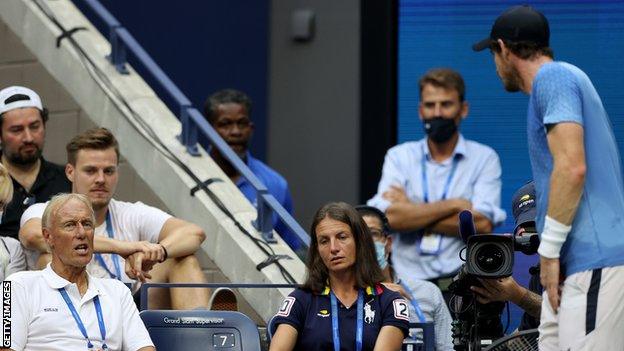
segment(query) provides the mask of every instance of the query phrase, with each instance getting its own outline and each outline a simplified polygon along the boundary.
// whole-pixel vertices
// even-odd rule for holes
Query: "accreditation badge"
[[[421,254],[428,255],[436,255],[440,252],[442,241],[442,236],[439,234],[428,233],[423,235],[420,242],[419,248]]]

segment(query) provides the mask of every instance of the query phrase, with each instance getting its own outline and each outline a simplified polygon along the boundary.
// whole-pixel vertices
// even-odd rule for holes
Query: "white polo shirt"
[[[93,300],[95,296],[99,296],[106,332],[106,343],[110,350],[124,350],[133,351],[153,344],[139,314],[128,288],[119,280],[97,278],[88,275],[88,289],[84,296],[80,296],[77,286],[57,275],[49,264],[43,271],[27,271],[15,273],[6,279],[10,282],[11,310],[11,350],[44,350],[48,351],[61,350],[87,350],[87,343],[61,294],[58,289],[64,287],[82,320],[95,349],[101,349],[102,339]],[[2,286],[5,293],[7,287]]]

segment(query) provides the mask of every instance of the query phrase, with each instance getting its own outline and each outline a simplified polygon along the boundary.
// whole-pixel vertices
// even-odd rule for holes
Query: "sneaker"
[[[236,294],[229,288],[222,288],[215,289],[208,303],[208,309],[218,311],[238,311],[238,306]]]

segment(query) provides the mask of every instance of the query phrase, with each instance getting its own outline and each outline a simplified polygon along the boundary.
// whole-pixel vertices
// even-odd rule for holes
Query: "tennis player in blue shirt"
[[[545,290],[541,315],[539,344],[540,350],[606,350],[621,349],[624,344],[624,273],[624,192],[619,153],[609,119],[597,92],[587,75],[578,68],[568,63],[553,60],[553,53],[549,46],[549,24],[544,15],[529,6],[514,6],[496,18],[489,37],[472,46],[477,51],[489,48],[493,54],[497,72],[508,92],[522,91],[530,96],[527,120],[528,145],[537,195],[537,229],[541,237],[539,250],[541,267],[540,278]]]

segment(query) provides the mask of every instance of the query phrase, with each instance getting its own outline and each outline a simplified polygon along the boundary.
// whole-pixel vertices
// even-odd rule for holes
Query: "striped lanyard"
[[[341,345],[340,335],[339,330],[339,325],[338,308],[337,299],[334,293],[330,290],[331,309],[332,327],[333,343],[334,347],[334,351],[340,351]],[[356,337],[356,351],[361,351],[363,343],[363,313],[364,315],[363,306],[364,294],[361,288],[358,292],[357,306]]]
[[[119,257],[117,254],[110,254],[114,265],[116,275],[109,269],[101,254],[99,253],[95,253],[95,257],[98,263],[105,269],[112,279],[122,280],[121,270],[120,266]],[[114,231],[111,218],[110,211],[107,211],[106,220],[106,231],[109,238],[114,239]]]

